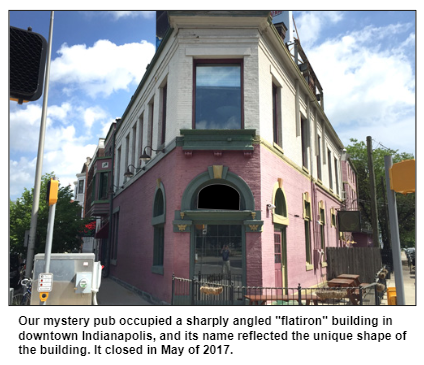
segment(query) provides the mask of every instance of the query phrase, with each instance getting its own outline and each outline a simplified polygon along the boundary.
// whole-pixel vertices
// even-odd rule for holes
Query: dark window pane
[[[164,203],[163,194],[161,190],[158,190],[155,197],[154,208],[154,217],[164,214]]]
[[[198,197],[198,209],[211,209],[234,210],[240,210],[240,196],[238,192],[233,188],[226,185],[222,185],[217,184],[213,185],[210,185],[204,188],[199,192]]]

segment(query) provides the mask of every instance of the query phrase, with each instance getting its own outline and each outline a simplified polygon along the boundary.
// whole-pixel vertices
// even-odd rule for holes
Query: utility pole
[[[379,247],[379,238],[378,219],[377,202],[376,189],[374,169],[372,153],[372,140],[371,136],[367,136],[367,141],[368,166],[369,174],[370,185],[371,203],[371,215],[372,219],[373,239],[374,247]]]
[[[392,249],[396,291],[396,305],[404,305],[405,301],[403,277],[400,243],[396,198],[395,191],[391,189],[389,169],[393,166],[392,156],[384,156],[385,164],[386,188],[387,194],[390,225]]]
[[[384,245],[384,249],[390,249],[392,245],[391,244],[391,237],[389,225],[389,220],[388,207],[386,198],[386,194],[383,194],[384,209],[385,215],[385,220],[384,218],[386,225],[387,238],[388,246]],[[381,188],[383,192],[385,189],[384,181],[384,177],[382,175],[381,178]]]
[[[47,60],[45,74],[45,84],[43,100],[42,114],[40,128],[39,143],[36,168],[32,213],[30,225],[29,240],[27,251],[25,278],[30,278],[32,273],[35,248],[35,243],[37,222],[39,207],[39,200],[41,185],[41,180],[44,151],[44,146],[47,112],[47,107],[49,84],[50,64],[52,48],[53,21],[54,17],[54,11],[51,11],[49,36]]]

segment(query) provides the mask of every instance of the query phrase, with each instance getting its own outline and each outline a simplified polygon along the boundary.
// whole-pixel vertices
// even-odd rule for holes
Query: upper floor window
[[[272,97],[273,117],[272,115],[273,121],[273,142],[278,145],[282,147],[282,144],[280,140],[280,124],[281,126],[280,119],[281,112],[280,93],[279,88],[274,82],[272,85]]]
[[[230,59],[228,60],[195,60],[194,65],[194,81],[193,104],[194,112],[193,129],[243,129],[243,61],[239,59]]]
[[[333,189],[333,178],[332,173],[331,156],[331,152],[328,148],[327,152],[328,158],[328,167],[329,183],[329,187],[332,191]]]
[[[339,178],[338,173],[339,175],[338,168],[338,161],[335,156],[334,161],[335,177],[335,186],[337,195],[339,195]]]
[[[101,200],[107,200],[108,198],[108,177],[109,173],[107,172],[102,172],[104,173],[100,173],[99,190],[98,199]]]
[[[84,192],[84,180],[79,180],[78,190],[78,194],[83,194]]]
[[[302,163],[304,168],[308,169],[308,120],[302,117],[301,120],[301,133],[302,153]]]
[[[320,180],[322,180],[321,160],[321,138],[318,134],[317,143],[317,178]]]
[[[287,203],[284,191],[282,185],[282,183],[278,182],[280,186],[276,189],[274,189],[275,193],[274,194],[274,198],[273,202],[275,206],[275,208],[273,212],[273,223],[276,223],[284,225],[288,225],[289,223],[287,204]]]
[[[166,84],[162,87],[161,94],[161,103],[162,107],[161,114],[161,144],[165,144],[166,132],[166,127],[167,107],[167,84]]]

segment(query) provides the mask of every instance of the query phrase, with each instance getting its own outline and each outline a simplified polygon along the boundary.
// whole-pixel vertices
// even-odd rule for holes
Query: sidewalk
[[[118,306],[125,305],[140,306],[155,305],[149,301],[149,300],[129,289],[120,284],[116,281],[111,278],[102,278],[100,288],[97,294],[97,299],[98,305],[107,306]]]
[[[404,287],[405,305],[416,305],[416,297],[415,276],[415,269],[411,272],[408,266],[407,259],[404,251],[401,252],[402,266],[402,271]],[[395,282],[395,277],[393,273],[386,283],[386,288],[392,287],[396,287]],[[384,296],[381,305],[387,305],[387,292]]]

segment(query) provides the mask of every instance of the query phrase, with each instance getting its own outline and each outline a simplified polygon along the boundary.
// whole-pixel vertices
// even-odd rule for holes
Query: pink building
[[[355,173],[343,155],[344,147],[325,114],[322,88],[298,40],[285,39],[285,32],[293,35],[291,21],[279,21],[276,14],[273,22],[269,12],[259,11],[214,12],[168,11],[169,28],[135,93],[121,118],[105,139],[105,150],[113,153],[108,183],[114,193],[101,230],[103,239],[102,254],[109,275],[157,300],[169,303],[171,299],[172,274],[185,278],[201,275],[219,274],[229,269],[234,283],[241,285],[283,287],[311,287],[323,285],[326,275],[326,248],[344,245],[347,237],[341,237],[337,222],[337,212],[354,206],[356,197]],[[223,264],[223,247],[229,245],[229,264]],[[152,160],[145,162],[139,158],[148,153]]]

